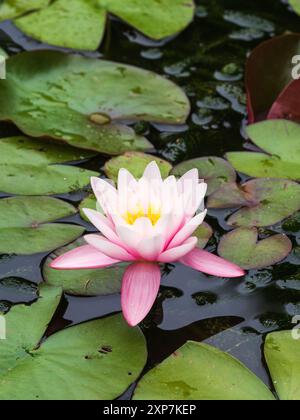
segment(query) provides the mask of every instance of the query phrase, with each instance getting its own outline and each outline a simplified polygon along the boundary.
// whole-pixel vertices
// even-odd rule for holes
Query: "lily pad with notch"
[[[15,55],[7,60],[7,79],[0,81],[0,120],[11,121],[22,131],[29,136],[57,140],[79,148],[96,151],[107,155],[117,155],[130,151],[144,151],[153,147],[146,138],[135,133],[134,129],[121,121],[144,121],[180,124],[185,122],[190,110],[189,100],[183,91],[172,82],[154,73],[128,65],[46,50],[27,52]]]
[[[241,185],[234,183],[230,183],[226,184],[215,193],[209,197],[208,204],[208,208],[233,208],[240,207],[242,208],[228,218],[227,224],[236,227],[261,227],[273,225],[283,220],[296,212],[300,209],[300,185],[290,180],[267,178],[262,178],[249,181]]]
[[[270,120],[251,125],[247,127],[246,131],[253,143],[260,148],[269,154],[253,152],[235,152],[227,153],[226,157],[236,170],[245,174],[255,177],[268,177],[300,180],[300,125],[296,123],[285,120]]]
[[[230,182],[234,182],[236,179],[236,174],[234,170],[230,164],[225,160],[221,158],[212,156],[208,157],[196,158],[191,160],[185,161],[174,167],[171,173],[174,175],[179,177],[183,175],[188,171],[195,168],[199,170],[199,178],[204,180],[208,185],[208,195],[212,194],[220,188],[224,184]]]
[[[63,163],[83,160],[93,156],[93,153],[66,146],[57,145],[34,139],[23,137],[12,137],[0,139],[0,169],[1,173],[0,184],[0,191],[11,194],[34,195],[46,195],[61,194],[80,190],[88,184],[91,176],[98,176],[97,172],[91,171],[81,168],[69,165],[60,165]]]
[[[173,35],[183,30],[193,19],[195,7],[193,0],[147,0],[146,4],[143,0],[95,0],[91,1],[83,0],[25,0],[4,0],[0,7],[0,20],[13,19],[16,26],[27,35],[45,43],[63,47],[86,50],[96,50],[104,37],[108,12],[115,15],[147,36],[157,40]]]
[[[218,247],[218,252],[220,256],[228,260],[237,264],[242,268],[249,270],[250,269],[258,269],[267,267],[275,264],[285,259],[292,249],[292,244],[290,240],[286,235],[280,234],[274,235],[262,240],[258,241],[258,232],[256,228],[239,228],[228,233],[222,237]]]
[[[12,254],[27,255],[51,251],[68,243],[73,241],[84,233],[84,228],[68,223],[50,223],[56,220],[68,217],[76,214],[76,209],[71,205],[61,200],[50,197],[36,197],[16,197],[0,199],[0,212],[1,216],[0,225],[0,254]]]
[[[206,344],[189,341],[164,361],[146,374],[139,382],[135,391],[134,400],[274,400],[272,393],[258,377],[257,377],[240,362],[228,354]]]
[[[20,305],[13,307],[5,316],[7,331],[14,331],[0,345],[0,398],[4,400],[103,400],[116,398],[126,390],[139,376],[146,362],[146,350],[145,339],[139,330],[127,326],[120,315],[116,315],[67,328],[58,332],[43,340],[48,326],[60,302],[62,289],[43,285],[41,289],[38,301],[30,306]]]

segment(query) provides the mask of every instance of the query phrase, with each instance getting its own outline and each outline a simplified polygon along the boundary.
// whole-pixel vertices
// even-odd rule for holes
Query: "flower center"
[[[161,216],[161,211],[156,208],[152,206],[149,206],[148,211],[146,214],[142,208],[138,208],[136,211],[132,212],[126,212],[123,216],[123,217],[128,224],[133,225],[137,219],[143,217],[147,217],[151,221],[152,225],[155,225],[160,218]]]

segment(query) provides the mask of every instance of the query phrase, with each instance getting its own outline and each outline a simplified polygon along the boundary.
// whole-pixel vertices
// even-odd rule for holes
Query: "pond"
[[[81,56],[103,59],[136,66],[165,76],[183,89],[191,103],[191,112],[185,124],[162,124],[143,121],[130,123],[137,133],[146,137],[154,147],[149,152],[175,166],[190,159],[205,157],[223,157],[230,152],[259,150],[249,140],[245,130],[247,123],[246,93],[244,79],[246,61],[253,49],[264,41],[288,31],[299,32],[300,17],[290,9],[286,1],[198,0],[194,21],[180,34],[157,42],[145,37],[117,18],[110,17],[103,43],[96,52],[80,52]],[[240,360],[275,393],[275,389],[263,353],[263,344],[268,333],[295,328],[294,318],[300,315],[299,250],[299,215],[295,204],[293,210],[277,222],[258,226],[259,239],[264,239],[276,234],[286,234],[292,243],[292,252],[283,252],[290,244],[283,243],[282,258],[275,258],[276,262],[247,270],[245,277],[231,279],[208,276],[178,263],[164,265],[160,291],[152,309],[140,325],[147,344],[147,361],[142,376],[170,356],[188,341],[201,342],[217,347]],[[6,252],[3,245],[0,260],[0,310],[5,313],[17,304],[34,302],[37,298],[39,285],[47,278],[55,282],[45,267],[49,251],[30,255],[16,255]],[[92,320],[105,318],[121,311],[120,293],[108,293],[118,287],[120,274],[116,271],[111,273],[113,285],[107,287],[105,295],[81,296],[81,292],[70,293],[71,287],[64,293],[47,330],[47,337],[65,328]],[[25,51],[34,51],[40,49],[70,51],[62,48],[50,47],[26,36],[8,20],[0,25],[0,44],[10,57]],[[212,234],[205,249],[216,254],[221,238],[233,229],[227,222],[238,206],[218,210],[212,206],[208,211],[205,221],[213,230]],[[86,169],[105,177],[107,173],[107,163],[112,158],[93,152],[80,151],[73,159],[52,158],[51,164],[75,161],[71,166]],[[56,219],[65,225],[77,225],[84,228],[78,233],[65,230],[69,238],[64,244],[71,242],[86,231],[92,233],[96,230],[78,213],[63,208]],[[77,208],[91,192],[84,182],[74,192],[49,194]],[[20,124],[0,123],[1,137],[20,136],[24,133],[15,126],[27,127],[25,117]],[[137,382],[137,377],[133,384],[120,385],[119,399],[131,400]],[[18,179],[20,191],[31,183],[20,174]],[[248,182],[253,174],[246,175],[238,171],[238,183]],[[110,96],[120,94],[118,85],[110,85]],[[247,245],[247,239],[237,237],[232,243],[240,242],[242,247]],[[1,193],[1,199],[16,195],[5,192]],[[37,99],[41,108],[46,100],[41,97]],[[222,181],[224,168],[220,168],[221,172],[216,178]],[[161,91],[161,102],[167,97],[165,91]],[[26,249],[26,234],[23,242],[21,248]],[[109,346],[102,351],[108,354],[111,350]],[[265,61],[266,69],[273,64]],[[186,399],[192,397],[187,389]],[[111,370],[113,376],[117,375],[117,371]],[[259,71],[254,77],[261,78]],[[50,216],[44,220],[53,221]],[[25,87],[20,83],[20,91]],[[64,125],[64,117],[59,121]],[[13,113],[13,109],[4,112]]]

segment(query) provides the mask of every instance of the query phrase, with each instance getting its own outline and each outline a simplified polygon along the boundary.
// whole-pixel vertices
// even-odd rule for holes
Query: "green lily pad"
[[[294,11],[298,14],[300,14],[300,5],[299,0],[288,0]]]
[[[194,233],[193,236],[195,236],[199,239],[198,240],[197,246],[200,248],[205,248],[205,247],[212,236],[213,234],[213,230],[209,224],[205,222],[201,224]]]
[[[245,174],[255,177],[265,177],[284,178],[300,180],[300,125],[296,123],[285,120],[270,120],[248,126],[247,133],[252,141],[259,147],[269,154],[250,152],[235,152],[227,153],[226,157],[236,170]]]
[[[155,161],[159,167],[163,178],[167,178],[172,168],[172,165],[166,161],[160,158],[147,154],[136,152],[128,152],[123,155],[112,159],[106,162],[104,169],[107,176],[111,179],[116,182],[118,178],[118,173],[121,168],[124,168],[130,171],[132,175],[138,178],[142,177],[144,171],[147,165],[153,161]]]
[[[183,91],[170,81],[151,72],[122,64],[48,50],[42,51],[25,52],[14,56],[7,60],[7,79],[0,81],[0,120],[12,121],[26,134],[32,137],[50,138],[67,143],[72,146],[95,151],[109,155],[117,155],[134,150],[143,151],[152,147],[148,140],[134,132],[132,128],[125,125],[121,120],[140,120],[178,124],[185,122],[190,108],[189,102]]]
[[[143,0],[98,0],[91,1],[83,0],[4,0],[0,7],[0,20],[17,18],[13,21],[25,34],[45,43],[63,47],[88,50],[96,50],[103,39],[108,12],[115,15],[147,36],[158,40],[173,35],[182,30],[190,23],[193,18],[195,6],[193,0],[148,0],[146,4]]]
[[[72,166],[62,165],[56,164],[67,162],[83,160],[91,156],[92,152],[81,151],[75,148],[59,146],[34,139],[30,139],[25,137],[12,137],[10,138],[0,139],[0,169],[1,173],[0,184],[0,191],[11,194],[34,195],[45,195],[60,194],[80,190],[88,184],[91,176],[98,176],[99,174],[95,172]]]
[[[260,227],[273,225],[288,217],[300,209],[300,186],[295,182],[289,180],[266,178],[260,178],[245,183],[240,186],[236,184],[232,183],[223,186],[215,193],[209,197],[208,203],[208,207],[213,208],[227,208],[242,207],[241,209],[228,218],[228,224],[237,227],[250,227],[255,226]]]
[[[7,339],[0,343],[0,400],[95,400],[114,399],[124,392],[128,387],[140,374],[146,360],[146,351],[145,340],[138,329],[129,328],[125,323],[120,315],[89,322],[66,329],[52,335],[45,341],[41,341],[60,301],[62,289],[43,286],[39,300],[31,306],[15,306],[5,316],[7,332]]]
[[[275,264],[283,260],[292,251],[292,244],[290,240],[286,235],[280,234],[274,235],[258,242],[258,232],[256,228],[240,228],[230,232],[222,237],[218,249],[219,255],[228,260],[235,263],[245,269],[253,269],[264,268]]]
[[[217,157],[203,157],[185,161],[174,167],[171,173],[176,176],[182,176],[188,171],[195,168],[199,170],[199,178],[204,179],[208,186],[208,195],[212,194],[220,188],[224,183],[233,182],[236,180],[236,174],[234,170],[228,162],[221,158]]]
[[[229,355],[213,347],[206,344],[194,342],[188,342],[163,362],[145,375],[138,384],[134,396],[134,400],[274,400],[273,395],[260,379],[258,378],[236,359]]]
[[[299,364],[300,352],[300,341],[296,339],[292,336],[292,331],[282,331],[269,334],[266,339],[264,351],[268,366],[277,392],[281,400],[300,400],[300,368]]]
[[[67,293],[73,295],[87,296],[108,295],[120,292],[122,277],[127,264],[118,264],[114,266],[100,269],[72,270],[55,270],[49,267],[49,265],[53,260],[55,258],[73,249],[84,244],[84,240],[79,240],[67,246],[57,250],[46,259],[43,270],[43,275],[47,283],[53,286],[60,287]]]
[[[91,194],[88,196],[80,203],[79,208],[80,215],[82,219],[88,222],[90,222],[89,220],[83,211],[84,208],[100,211],[101,209],[99,203],[98,203],[94,194]]]
[[[50,251],[73,241],[84,233],[84,228],[74,225],[63,223],[47,223],[76,214],[76,209],[71,205],[61,200],[49,197],[14,197],[0,200],[0,254],[18,254],[27,255]]]

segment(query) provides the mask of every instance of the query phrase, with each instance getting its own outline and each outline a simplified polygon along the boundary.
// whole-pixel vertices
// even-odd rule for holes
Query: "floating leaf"
[[[166,161],[160,158],[147,154],[136,152],[128,152],[123,155],[112,159],[106,162],[104,169],[107,176],[111,179],[116,182],[118,178],[118,173],[121,168],[124,168],[130,171],[132,175],[138,178],[142,177],[144,171],[147,165],[153,161],[157,163],[160,169],[163,178],[166,178],[169,174],[172,168],[172,165]]]
[[[79,0],[57,0],[53,1],[47,0],[4,0],[0,7],[0,20],[16,18],[14,23],[26,34],[45,43],[63,47],[88,50],[96,50],[101,42],[104,35],[108,12],[120,18],[147,36],[158,40],[173,35],[182,30],[190,23],[193,17],[195,8],[193,0],[147,0],[147,4],[142,0],[97,0],[93,1]]]
[[[208,201],[208,207],[213,208],[230,208],[246,206],[232,215],[228,221],[228,225],[247,227],[255,226],[259,227],[272,225],[288,217],[300,209],[300,185],[292,181],[268,178],[262,178],[249,181],[239,186],[234,183],[226,184],[210,197]]]
[[[248,14],[237,11],[231,10],[226,10],[224,14],[224,19],[229,22],[233,23],[243,28],[247,28],[259,30],[265,32],[274,32],[275,28],[274,24],[268,20],[262,18],[251,14]]]
[[[293,80],[281,93],[273,104],[268,114],[267,118],[272,120],[275,119],[286,119],[298,122],[300,122],[300,103],[299,99],[300,87],[300,80]]]
[[[141,120],[179,124],[184,123],[189,112],[189,101],[181,89],[166,79],[151,72],[121,64],[53,51],[32,51],[16,55],[7,60],[7,79],[0,81],[0,120],[11,120],[25,133],[32,137],[46,137],[65,142],[73,146],[110,155],[118,155],[127,151],[148,149],[152,146],[145,138],[136,134],[133,129],[119,121],[124,120]]]
[[[254,177],[274,177],[300,180],[300,125],[296,123],[284,120],[275,120],[273,121],[266,121],[248,126],[247,133],[254,143],[269,154],[250,152],[235,152],[227,153],[226,157],[236,170]]]
[[[229,355],[211,346],[205,344],[190,341],[174,353],[168,358],[149,372],[142,378],[137,387],[134,396],[134,400],[274,400],[273,395],[259,378],[258,378],[236,359]]]
[[[230,232],[222,237],[218,249],[219,255],[228,260],[237,264],[244,269],[255,269],[267,267],[275,264],[284,259],[291,252],[292,244],[290,240],[287,236],[282,234],[274,235],[264,240],[258,241],[258,232],[256,228],[240,228]]]
[[[300,352],[300,341],[294,338],[291,331],[282,331],[269,334],[266,339],[264,350],[265,355],[269,369],[270,370],[274,385],[281,400],[300,400],[300,368],[299,364]]]
[[[85,221],[90,222],[90,221],[87,217],[83,211],[84,208],[100,211],[100,206],[97,202],[96,198],[94,194],[92,194],[88,196],[80,203],[79,207],[80,215]]]
[[[43,273],[44,277],[48,284],[58,287],[62,287],[65,292],[72,295],[90,296],[105,295],[116,293],[119,293],[121,289],[121,282],[123,274],[127,264],[118,264],[114,266],[100,269],[74,270],[55,270],[49,267],[49,265],[53,260],[55,258],[83,244],[83,240],[79,240],[54,252],[45,262]]]
[[[299,0],[288,0],[290,4],[295,11],[296,13],[300,14],[300,5]]]
[[[49,197],[15,197],[0,200],[0,254],[19,254],[28,255],[37,253],[50,251],[73,241],[83,234],[84,228],[74,225],[63,223],[47,223],[76,214],[76,209],[71,205],[61,200]]]
[[[249,121],[252,123],[260,119],[265,117],[278,97],[282,92],[293,80],[293,68],[295,65],[292,61],[293,57],[300,54],[300,34],[287,34],[282,36],[273,38],[259,45],[251,54],[248,59],[246,67],[246,83],[248,95],[248,101]],[[277,51],[281,51],[280,55]]]
[[[193,236],[195,236],[198,238],[198,242],[197,246],[200,248],[205,248],[205,247],[212,236],[213,235],[213,231],[210,225],[205,222],[201,224],[194,233]]]
[[[127,389],[130,384],[139,376],[146,360],[146,350],[145,341],[138,329],[129,328],[119,315],[89,322],[66,329],[51,336],[40,344],[49,323],[60,301],[61,289],[44,286],[41,290],[41,298],[30,307],[22,305],[13,307],[5,317],[7,330],[7,339],[0,343],[0,400],[91,400],[114,399]]]
[[[25,137],[12,137],[10,138],[0,139],[0,170],[1,174],[0,183],[0,191],[11,194],[34,195],[41,195],[60,194],[80,190],[88,184],[91,176],[98,176],[98,173],[72,166],[62,165],[56,163],[61,163],[81,160],[91,156],[93,154],[69,147],[64,147]]]
[[[188,170],[196,168],[199,172],[199,178],[204,179],[208,186],[208,195],[211,194],[217,190],[224,184],[230,182],[234,182],[236,179],[236,175],[234,170],[228,162],[221,158],[217,157],[203,157],[185,161],[174,167],[172,174],[176,176],[181,176],[185,174]]]

